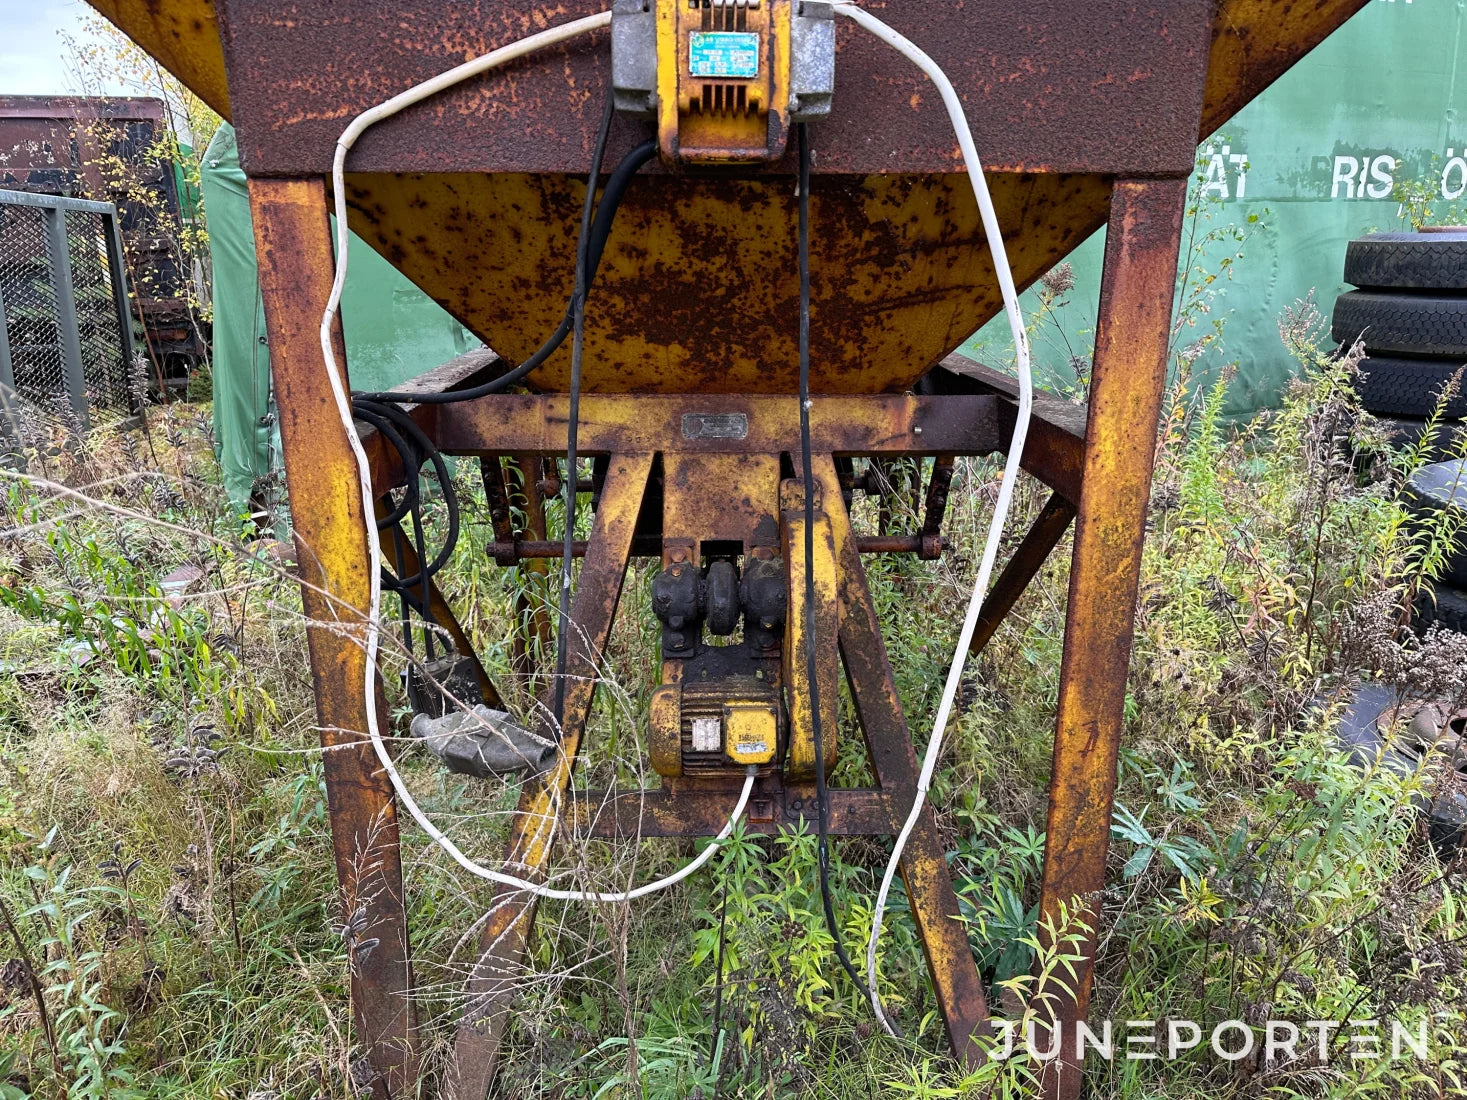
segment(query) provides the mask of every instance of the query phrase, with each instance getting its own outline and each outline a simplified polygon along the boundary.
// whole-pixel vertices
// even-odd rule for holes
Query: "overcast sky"
[[[64,30],[81,38],[81,16],[94,14],[91,8],[80,0],[0,0],[0,94],[58,95],[79,93],[75,78],[68,73],[61,34]],[[111,94],[127,94],[127,88],[106,88]]]

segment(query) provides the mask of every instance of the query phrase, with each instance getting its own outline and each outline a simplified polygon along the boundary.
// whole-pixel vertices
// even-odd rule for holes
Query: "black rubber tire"
[[[1425,419],[1434,413],[1439,395],[1449,380],[1464,367],[1464,363],[1449,359],[1412,359],[1392,357],[1370,356],[1361,361],[1358,389],[1363,407],[1373,413]],[[1467,417],[1467,371],[1465,371],[1457,392],[1447,404],[1445,416],[1455,418]]]
[[[1332,338],[1342,344],[1349,345],[1362,336],[1368,351],[1452,357],[1467,361],[1467,295],[1387,293],[1357,290],[1345,293],[1337,299],[1333,315]]]
[[[1448,290],[1467,291],[1467,231],[1456,230],[1444,232],[1407,233],[1397,232],[1373,234],[1348,242],[1344,268],[1344,282],[1366,289]]]
[[[1390,446],[1397,449],[1414,446],[1421,438],[1425,431],[1427,421],[1423,418],[1394,417],[1376,414],[1375,419],[1384,431]],[[1467,427],[1461,421],[1444,421],[1438,425],[1436,440],[1424,460],[1428,462],[1444,460],[1450,456]]]
[[[1403,776],[1414,775],[1420,764],[1420,756],[1396,747],[1386,747],[1377,722],[1380,716],[1396,706],[1397,697],[1394,691],[1377,683],[1369,682],[1360,685],[1336,730],[1336,741],[1354,766],[1366,770],[1378,765]],[[1451,859],[1467,839],[1467,796],[1450,790],[1435,799],[1419,793],[1412,798],[1412,803],[1427,822],[1429,839],[1443,859]]]
[[[1444,584],[1437,584],[1433,593],[1419,595],[1416,601],[1414,623],[1422,630],[1434,623],[1459,633],[1467,634],[1467,592],[1452,588]]]
[[[1456,530],[1463,530],[1462,521],[1467,518],[1467,477],[1463,459],[1452,459],[1428,464],[1413,472],[1402,494],[1402,501],[1408,513],[1408,524],[1414,530],[1429,529],[1440,523],[1442,509],[1453,508],[1457,525]],[[1448,591],[1467,589],[1467,547],[1458,547],[1444,560],[1438,584]]]

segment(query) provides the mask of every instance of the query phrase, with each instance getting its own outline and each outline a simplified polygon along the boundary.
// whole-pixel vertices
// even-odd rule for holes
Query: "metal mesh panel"
[[[0,344],[0,382],[8,370],[19,402],[4,401],[5,409],[15,404],[19,417],[4,416],[11,434],[57,425],[69,431],[113,423],[129,416],[133,404],[129,389],[130,319],[126,304],[117,299],[124,281],[110,268],[121,247],[115,236],[115,211],[111,206],[0,191],[0,316],[4,317],[6,340]]]
[[[106,225],[103,214],[68,209],[64,215],[85,388],[93,426],[104,424],[128,415],[127,366],[124,360],[105,237]]]
[[[37,207],[0,204],[0,302],[3,308],[15,387],[22,401],[46,415],[70,413],[65,361],[61,343],[62,333],[46,231],[46,211]]]

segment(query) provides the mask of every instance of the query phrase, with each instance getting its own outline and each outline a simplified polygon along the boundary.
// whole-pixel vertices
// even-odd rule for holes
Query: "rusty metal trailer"
[[[47,96],[4,95],[0,97],[0,188],[33,193],[114,202],[119,212],[133,296],[133,307],[159,386],[169,377],[183,385],[188,372],[208,357],[208,334],[189,298],[193,273],[186,265],[177,239],[185,218],[173,163],[160,163],[154,152],[169,128],[162,99],[147,97]]]
[[[781,756],[759,772],[747,827],[768,832],[813,814],[811,690],[833,708],[842,663],[877,784],[831,791],[825,809],[832,834],[893,834],[915,792],[917,764],[860,556],[864,550],[937,555],[952,459],[1005,451],[1016,421],[1015,389],[1005,377],[944,357],[1000,308],[990,251],[939,99],[917,70],[893,66],[882,45],[841,26],[831,115],[812,127],[810,469],[799,470],[795,154],[712,169],[667,160],[636,177],[625,194],[586,318],[578,453],[596,459],[595,514],[575,592],[557,765],[526,786],[509,854],[528,873],[544,867],[552,841],[536,823],[561,804],[566,826],[608,836],[706,836],[718,830],[738,789],[739,772],[701,764],[684,744],[664,751],[661,789],[609,797],[615,813],[594,816],[568,785],[630,558],[649,554],[671,575],[715,560],[780,561],[792,595],[806,568],[821,580],[812,626],[821,646],[813,682],[778,638],[746,663],[780,691]],[[1074,545],[1055,733],[1041,910],[1095,912],[1102,889],[1137,587],[1181,230],[1196,144],[1362,6],[1365,0],[1092,0],[870,2],[867,7],[930,51],[950,76],[973,124],[1018,284],[1029,285],[1102,224],[1108,231],[1088,411],[1038,400],[1023,463],[1054,495],[991,588],[974,646],[982,644],[1073,523]],[[301,559],[337,868],[352,895],[366,845],[376,849],[370,934],[380,942],[352,975],[356,1025],[386,1095],[409,1095],[419,1063],[393,789],[366,741],[365,652],[341,612],[366,607],[371,579],[365,513],[349,438],[335,411],[318,331],[333,276],[328,192],[334,145],[348,121],[392,95],[526,33],[599,10],[590,0],[557,4],[244,0],[91,0],[237,127],[250,187],[290,495]],[[378,125],[353,148],[345,179],[351,227],[502,356],[421,377],[413,389],[464,389],[525,359],[565,314],[589,157],[612,76],[603,33],[442,93]],[[570,355],[564,347],[528,376],[528,391],[412,407],[411,417],[442,453],[485,457],[491,505],[513,465],[537,515],[546,464],[568,448]],[[959,1057],[978,1058],[989,1015],[930,809],[906,847],[902,872],[949,1038]],[[489,916],[448,1076],[451,1094],[480,1100],[491,1084],[534,908],[531,898],[503,890]],[[852,458],[935,457],[919,531],[864,540],[853,533],[841,479]],[[500,562],[561,552],[539,531],[505,523],[495,542]],[[1061,1057],[1044,1071],[1046,1095],[1074,1097],[1081,1086],[1073,1026],[1066,1026]],[[616,119],[606,155],[614,161],[651,136],[668,148],[665,113],[655,124]],[[664,631],[663,678],[687,707],[699,655],[680,653]],[[1092,979],[1092,933],[1072,993],[1054,1008],[1061,1026],[1085,1017]],[[374,496],[406,477],[393,447],[369,434]],[[816,557],[800,553],[805,489],[818,495]],[[468,656],[466,637],[436,591],[432,609]],[[400,577],[418,564],[389,552]],[[485,700],[498,697],[476,666]]]

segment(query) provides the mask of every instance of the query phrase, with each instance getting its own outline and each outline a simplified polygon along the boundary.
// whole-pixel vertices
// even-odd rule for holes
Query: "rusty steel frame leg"
[[[531,878],[545,866],[553,844],[555,827],[593,700],[601,656],[607,646],[631,553],[633,535],[651,471],[652,454],[612,457],[570,615],[576,628],[570,632],[561,749],[555,765],[525,785],[515,814],[505,867],[514,873]],[[460,1023],[451,1062],[447,1069],[444,1095],[452,1100],[484,1100],[492,1084],[535,909],[534,898],[515,891],[497,890],[479,938],[480,955],[468,982],[471,1002]]]
[[[841,605],[839,647],[874,774],[881,789],[897,794],[904,813],[916,791],[918,764],[848,515],[840,500],[838,477],[830,455],[816,455],[812,466],[821,485],[837,551]],[[991,1026],[982,983],[959,911],[934,815],[928,804],[908,840],[900,868],[950,1044],[958,1057],[971,1067],[983,1058],[978,1039],[990,1034]]]
[[[1024,591],[1033,580],[1070,525],[1075,515],[1075,505],[1058,494],[1052,494],[998,578],[986,595],[970,646],[970,653],[977,654],[989,642]]]
[[[504,706],[501,696],[489,677],[466,632],[435,581],[430,578],[428,583],[429,595],[429,608],[434,620],[450,637],[458,654],[471,662],[484,704],[502,710]],[[416,575],[419,569],[419,558],[410,538],[399,523],[381,541],[382,555],[398,578]],[[377,511],[383,511],[380,500]]]
[[[516,595],[515,607],[516,623],[512,662],[513,671],[530,683],[536,672],[536,650],[547,653],[552,642],[553,626],[550,609],[549,564],[546,559],[522,559],[517,566],[525,573],[521,581],[534,585],[536,592],[523,583]],[[544,478],[544,461],[536,455],[517,455],[511,457],[511,465],[520,479],[520,497],[525,520],[523,529],[516,537],[545,541],[547,534],[544,499],[539,483]],[[516,494],[512,487],[510,494],[512,502]]]
[[[1175,279],[1187,181],[1118,181],[1114,186],[1108,228],[1070,583],[1057,715],[1041,899],[1041,942],[1050,947],[1044,925],[1059,920],[1062,906],[1085,921],[1071,994],[1052,1002],[1054,1022],[1061,1027],[1061,1056],[1042,1069],[1041,1094],[1049,1100],[1073,1100],[1082,1085],[1076,1022],[1086,1017],[1091,990],[1100,894],[1103,889],[1143,541],[1166,368]]]
[[[294,519],[335,861],[345,916],[365,915],[361,937],[376,939],[376,945],[351,961],[351,989],[356,1038],[376,1073],[374,1097],[405,1097],[415,1092],[418,1076],[411,965],[396,812],[392,789],[366,737],[365,662],[362,621],[370,584],[365,513],[354,486],[358,477],[345,433],[334,408],[318,333],[332,278],[333,256],[324,186],[320,180],[249,180],[249,190],[291,509]],[[385,705],[379,684],[375,705],[385,722]],[[338,325],[335,357],[346,363]]]

